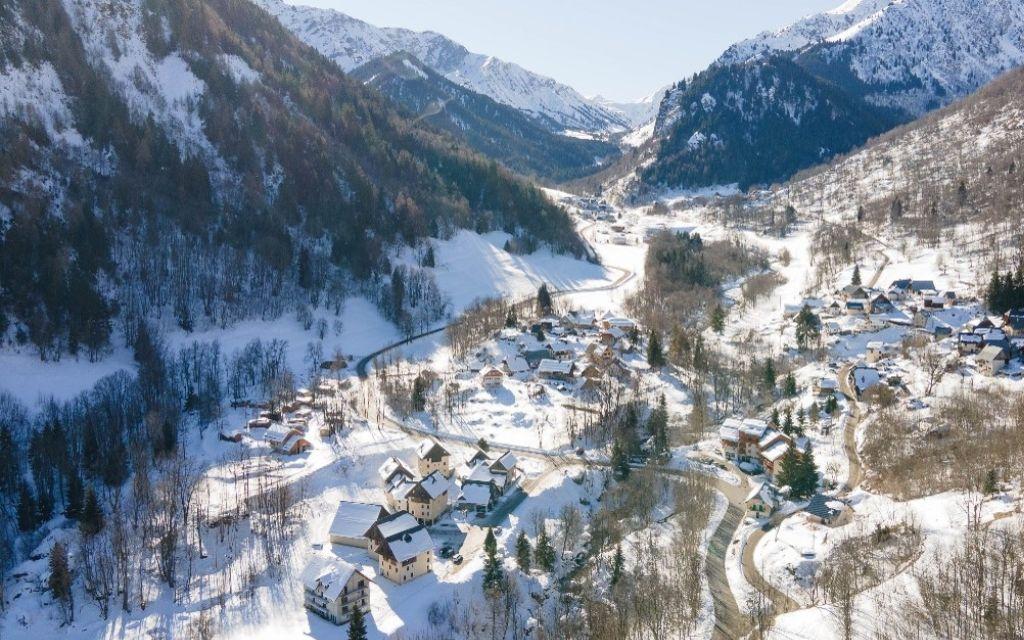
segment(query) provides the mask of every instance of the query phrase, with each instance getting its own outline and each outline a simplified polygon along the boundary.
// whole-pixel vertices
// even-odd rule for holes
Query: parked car
[[[456,554],[452,559],[453,563],[456,565],[461,565],[464,559],[462,555],[460,554]]]

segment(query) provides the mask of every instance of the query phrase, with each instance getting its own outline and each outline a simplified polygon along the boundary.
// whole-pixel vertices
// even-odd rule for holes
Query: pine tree
[[[780,417],[779,412],[777,407],[773,407],[772,412],[770,418],[770,425],[777,428],[780,426]]]
[[[668,451],[668,436],[667,432],[668,422],[668,414],[665,396],[663,393],[660,397],[658,406],[652,410],[648,425],[648,430],[651,434],[653,438],[653,449],[655,454],[660,456]]]
[[[79,521],[79,527],[83,534],[87,536],[91,536],[96,534],[104,528],[104,520],[103,511],[95,492],[91,486],[86,488],[81,517]]]
[[[359,606],[354,606],[348,625],[348,640],[367,640],[367,631],[365,621],[365,616]]]
[[[483,545],[485,553],[485,558],[483,580],[483,588],[485,592],[489,591],[498,587],[503,577],[503,571],[501,561],[497,554],[497,545],[492,528],[488,528],[488,532]]]
[[[74,470],[70,472],[67,484],[67,493],[64,514],[68,519],[77,519],[80,515],[83,507],[84,495],[84,487],[83,482],[78,472]]]
[[[624,449],[617,439],[613,444],[611,458],[611,464],[614,476],[616,480],[622,481],[628,478],[631,470],[629,464],[628,457]]]
[[[821,336],[821,319],[805,304],[795,319],[795,335],[799,349],[802,350],[813,344],[818,344]]]
[[[678,326],[674,326],[672,330],[670,340],[669,354],[673,362],[682,366],[686,366],[690,365],[691,345],[689,339],[685,330]]]
[[[818,483],[818,471],[812,450],[808,447],[807,451],[798,457],[798,497],[809,497],[817,491]]]
[[[516,554],[518,566],[523,573],[530,573],[531,558],[533,551],[524,531],[521,530],[517,538],[516,545]]]
[[[796,424],[796,431],[798,435],[803,435],[805,431],[806,423],[806,415],[804,410],[802,406],[798,408]]]
[[[792,436],[795,432],[795,428],[792,413],[788,407],[785,411],[782,426],[782,430],[784,434]]]
[[[54,598],[60,605],[66,621],[72,621],[74,612],[73,601],[72,578],[66,550],[63,544],[59,541],[54,543],[49,555],[49,572],[48,585]]]
[[[699,373],[703,373],[707,371],[708,365],[707,355],[703,339],[703,337],[698,333],[694,341],[692,352],[692,366],[695,371]]]
[[[515,308],[510,308],[508,312],[506,317],[505,324],[506,328],[515,328],[518,324],[518,319],[517,314]]]
[[[412,409],[416,412],[421,412],[424,410],[426,402],[425,394],[427,385],[426,381],[422,375],[418,375],[413,381],[412,398]]]
[[[985,476],[983,486],[983,493],[986,495],[991,495],[996,493],[998,487],[997,482],[997,474],[995,469],[989,469]]]
[[[554,549],[550,542],[546,529],[542,527],[534,550],[534,559],[539,567],[546,571],[550,572],[554,569],[556,556]]]
[[[19,494],[17,508],[17,519],[19,531],[28,532],[34,530],[38,523],[37,518],[38,512],[35,497],[30,486],[26,482],[22,481],[19,488]]]
[[[710,325],[713,331],[719,335],[723,333],[725,324],[725,312],[721,305],[716,305],[711,314]]]
[[[791,371],[785,378],[784,389],[784,395],[789,398],[794,398],[797,394],[797,386],[796,382],[795,377]]]
[[[861,285],[862,281],[861,280],[861,275],[859,267],[859,264],[855,264],[855,268],[852,275],[851,282],[852,285]]]
[[[800,463],[799,456],[794,448],[790,447],[783,455],[778,464],[775,474],[776,484],[781,487],[790,486],[791,495],[796,498],[800,497],[799,493],[800,479]]]
[[[422,262],[422,266],[425,267],[432,268],[436,266],[436,260],[433,245],[428,245],[427,249],[423,257]]]
[[[539,287],[536,301],[538,313],[545,316],[552,314],[552,299],[546,283],[544,283]]]
[[[616,546],[616,551],[613,558],[611,579],[610,580],[611,585],[617,584],[620,579],[624,565],[624,557],[622,552],[621,544]]]
[[[663,367],[666,363],[663,351],[658,333],[652,329],[649,333],[647,353],[647,361],[650,366],[655,369]]]
[[[762,375],[762,382],[765,388],[770,393],[774,393],[776,386],[776,380],[777,374],[772,360],[770,357],[766,359]]]

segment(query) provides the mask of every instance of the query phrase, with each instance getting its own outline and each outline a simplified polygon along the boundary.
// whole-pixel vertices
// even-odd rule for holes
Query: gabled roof
[[[768,429],[768,424],[765,420],[753,418],[746,418],[742,420],[740,429],[742,433],[760,439]]]
[[[388,538],[416,528],[421,526],[418,522],[411,514],[406,511],[399,511],[382,518],[372,527],[379,532],[382,538]]]
[[[450,487],[450,481],[442,475],[439,471],[435,471],[419,481],[420,486],[432,500],[437,498],[444,494]]]
[[[776,504],[776,496],[774,488],[767,482],[760,482],[754,486],[750,493],[749,492],[744,502],[749,502],[759,497],[764,503],[772,505]]]
[[[570,361],[560,361],[549,359],[545,359],[540,361],[537,369],[538,373],[545,374],[543,373],[566,375],[571,375],[574,365],[574,363]]]
[[[414,478],[414,475],[401,461],[394,457],[390,457],[383,463],[378,472],[383,483],[389,485],[394,484],[395,476],[398,475],[403,476],[408,479]]]
[[[387,516],[387,511],[379,504],[342,501],[339,505],[335,516],[330,527],[329,534],[352,538],[365,537],[369,530],[382,518]]]
[[[468,504],[475,506],[489,506],[496,493],[496,489],[493,484],[473,481],[466,481],[462,485],[457,501],[461,503]]]
[[[991,344],[982,349],[978,356],[982,360],[991,362],[997,359],[1005,359],[1006,357],[1005,350],[1000,346],[993,344]]]
[[[450,456],[450,452],[435,440],[427,439],[420,443],[417,449],[417,456],[421,459],[429,459],[432,461],[439,461],[445,456]]]
[[[789,449],[790,447],[789,443],[783,439],[774,441],[768,448],[762,450],[760,456],[773,463],[782,458]]]
[[[426,528],[422,524],[417,526],[386,537],[381,550],[382,554],[390,556],[400,563],[418,556],[423,553],[433,551],[433,542]]]
[[[808,504],[805,508],[805,512],[823,519],[830,519],[836,517],[849,506],[837,498],[818,493],[813,496]]]
[[[354,574],[358,573],[356,567],[343,560],[335,558],[317,557],[301,572],[301,579],[305,587],[318,593],[328,600],[333,601],[339,597],[347,584]]]
[[[490,466],[491,471],[509,472],[514,469],[518,461],[516,456],[509,451],[507,451],[497,458]]]
[[[719,435],[720,439],[729,442],[739,442],[739,432],[742,425],[741,421],[735,418],[727,418],[721,425],[719,429]]]

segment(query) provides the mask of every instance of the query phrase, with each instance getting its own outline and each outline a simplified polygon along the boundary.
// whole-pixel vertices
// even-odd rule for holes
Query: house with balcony
[[[369,589],[370,579],[350,563],[331,557],[316,557],[301,574],[304,590],[304,605],[308,610],[337,625],[347,624],[356,608],[366,613],[369,609]]]

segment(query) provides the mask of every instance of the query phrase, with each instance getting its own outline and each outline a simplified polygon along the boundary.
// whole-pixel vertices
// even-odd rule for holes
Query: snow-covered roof
[[[789,450],[789,443],[782,439],[776,441],[767,448],[761,451],[761,456],[765,459],[773,463],[781,458]]]
[[[487,506],[490,502],[492,493],[488,484],[476,482],[465,482],[462,486],[457,502],[469,504],[475,506]]]
[[[377,529],[385,539],[416,528],[420,526],[416,519],[412,515],[405,511],[399,511],[380,520],[376,525]]]
[[[486,378],[490,377],[494,377],[496,378],[504,376],[504,373],[499,369],[491,365],[487,365],[481,372],[481,376]]]
[[[485,462],[481,461],[475,463],[469,467],[463,476],[463,481],[472,481],[495,484],[499,488],[504,486],[507,478],[505,474],[497,474],[493,472]]]
[[[722,424],[719,429],[719,433],[720,439],[730,442],[738,442],[739,438],[739,431],[742,425],[740,420],[733,418],[727,418]]]
[[[829,377],[822,377],[819,381],[818,386],[822,389],[838,389],[838,383],[836,379]]]
[[[386,483],[397,473],[412,479],[413,475],[408,469],[400,460],[392,456],[387,459],[381,466],[378,473],[382,481]]]
[[[264,437],[265,441],[273,445],[278,445],[284,442],[292,434],[293,429],[284,425],[276,423],[268,427],[264,433]]]
[[[419,481],[419,484],[432,500],[437,498],[444,494],[450,487],[450,483],[448,479],[443,476],[439,471],[435,471]]]
[[[378,504],[342,501],[339,505],[329,531],[331,535],[354,538],[359,537],[364,537],[385,511],[383,507]]]
[[[493,462],[490,467],[493,471],[497,467],[502,470],[508,471],[514,468],[519,460],[517,458],[511,451],[507,451]]]
[[[357,571],[356,567],[349,563],[337,558],[317,557],[301,572],[301,579],[305,587],[317,592],[329,601],[334,601],[340,596],[348,582]]]
[[[433,551],[433,542],[425,527],[421,525],[386,538],[385,544],[396,561],[400,563],[416,557],[425,552]]]
[[[768,424],[765,420],[753,418],[745,418],[740,429],[745,434],[760,439],[768,428]]]
[[[745,499],[745,502],[749,502],[759,497],[764,503],[771,505],[775,505],[775,493],[773,487],[767,482],[761,482],[754,486],[754,487]]]
[[[961,343],[980,344],[983,340],[983,336],[977,333],[973,333],[961,332],[958,336],[958,341]]]
[[[854,367],[853,374],[854,382],[855,386],[858,390],[863,391],[879,383],[881,379],[878,370],[872,367],[862,366]]]
[[[784,440],[786,438],[781,432],[771,429],[766,431],[762,438],[758,441],[758,446],[761,450],[768,448],[771,444],[780,439]]]
[[[420,444],[417,448],[417,455],[421,460],[428,456],[437,457],[442,457],[446,455],[450,455],[448,451],[440,444],[436,440],[428,439],[420,443]]]
[[[529,364],[525,358],[518,356],[506,358],[505,363],[510,372],[514,374],[528,372],[530,368]]]
[[[560,361],[548,359],[542,359],[538,366],[538,373],[544,374],[545,373],[568,375],[572,373],[573,363],[568,361]]]
[[[993,361],[997,359],[1005,359],[1005,354],[1004,349],[996,345],[987,345],[979,354],[979,359],[986,361]]]

